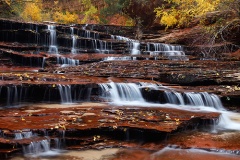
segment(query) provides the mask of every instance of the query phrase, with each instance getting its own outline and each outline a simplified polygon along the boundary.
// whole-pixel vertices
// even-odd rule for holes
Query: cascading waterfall
[[[90,101],[90,97],[92,93],[92,87],[84,87],[82,88],[81,86],[77,87],[77,86],[59,84],[57,85],[59,93],[61,99],[61,103],[69,104],[70,103],[82,101]]]
[[[31,155],[35,156],[41,154],[53,155],[57,155],[59,153],[52,151],[51,152],[50,145],[50,141],[49,137],[46,137],[45,135],[45,139],[39,140],[37,135],[34,135],[32,131],[28,130],[24,130],[19,132],[14,133],[15,137],[16,140],[29,139],[33,140],[32,141],[30,144],[26,145],[22,145],[22,148],[24,155]],[[60,147],[59,143],[56,145],[59,145]],[[60,148],[55,148],[58,149]],[[57,139],[56,137],[55,139]],[[55,146],[57,147],[59,146]]]
[[[17,100],[19,99],[18,95],[18,91],[17,86],[8,86],[7,89],[7,106],[11,106],[11,105],[16,104],[20,101]]]
[[[115,39],[114,40],[127,42],[128,46],[128,48],[130,52],[131,55],[137,55],[141,54],[140,49],[140,42],[136,40],[121,36],[117,36],[111,35],[111,39]]]
[[[64,103],[72,103],[72,96],[71,89],[71,85],[63,85],[59,84],[57,85],[58,87],[59,93],[61,98],[61,102]]]
[[[57,63],[60,64],[64,65],[61,67],[68,66],[75,66],[79,65],[79,60],[77,60],[65,57],[58,57]]]
[[[147,47],[146,52],[150,53],[150,55],[156,56],[160,55],[165,56],[171,58],[176,58],[180,59],[178,58],[186,59],[186,56],[182,46],[176,45],[177,46],[167,44],[159,43],[147,43]]]
[[[48,139],[43,139],[45,140],[38,141],[34,141],[32,142],[28,145],[27,146],[23,146],[23,151],[24,155],[32,154],[37,155],[44,152],[49,152],[50,150],[50,140]]]
[[[160,43],[147,43],[146,46],[146,50],[143,52],[148,53],[152,56],[160,56],[158,55],[169,57],[169,59],[176,59],[188,60],[186,56],[182,46],[178,45],[172,45]],[[117,36],[111,35],[111,39],[115,39],[114,40],[127,42],[131,55],[137,55],[141,54],[141,53],[140,49],[142,44],[139,41],[125,37],[121,36]]]
[[[74,34],[74,28],[72,27],[70,27],[71,32],[72,44],[71,52],[72,54],[76,54],[77,53],[76,46],[77,42],[76,37]]]
[[[109,82],[111,83],[107,83],[99,84],[100,88],[101,88],[102,96],[105,97],[109,98],[109,100],[117,104],[121,104],[122,102],[131,101],[136,101],[143,102],[145,101],[142,96],[141,92],[138,85],[134,83],[119,83]]]
[[[122,61],[127,60],[132,60],[132,57],[131,56],[127,56],[125,57],[107,57],[102,60],[107,61],[114,61],[118,60]]]
[[[119,41],[126,41],[124,42],[136,41],[134,40],[126,37],[115,35],[117,36],[111,35],[111,38],[116,40]]]
[[[26,88],[21,87],[23,86],[12,85],[10,86],[6,86],[7,90],[7,95],[6,99],[7,99],[6,103],[8,107],[21,104],[22,100],[25,99],[26,94],[27,96],[28,89]]]
[[[33,135],[32,131],[21,131],[23,132],[18,132],[14,133],[15,137],[15,139],[19,139],[18,140],[26,138],[31,138]]]
[[[91,38],[91,32],[89,30],[85,30],[85,32],[84,37],[89,38]]]
[[[165,98],[166,96],[167,103],[174,104],[186,105],[185,104],[185,103],[183,98],[181,94],[182,93],[174,92],[165,91],[164,94],[165,92]]]
[[[139,55],[141,53],[140,50],[140,42],[136,41],[132,41],[130,44],[131,55]]]
[[[224,109],[222,104],[218,96],[214,94],[210,94],[206,92],[194,93],[196,92],[186,92],[182,94],[183,93],[169,91],[165,91],[164,93],[167,101],[167,103],[174,104],[186,105],[197,106],[204,106],[213,107],[217,109],[218,110],[222,110]]]
[[[190,104],[190,105],[201,106],[207,106],[216,108],[218,110],[223,109],[222,103],[221,102],[219,98],[214,94],[210,94],[206,92],[196,93],[188,92],[183,94],[186,96],[187,100]]]
[[[102,53],[109,53],[109,52],[108,48],[107,50],[108,46],[106,41],[99,40],[100,48],[96,50],[99,50],[101,54]]]
[[[58,54],[57,40],[56,33],[56,27],[53,25],[48,25],[48,29],[50,33],[49,42],[49,53],[53,53],[57,54],[57,64],[70,65],[74,66],[79,65],[79,60],[75,60],[70,58],[63,57]],[[72,27],[70,27],[72,40],[72,47],[71,51],[73,54],[77,53],[77,51],[75,47],[76,47],[76,38],[74,34],[74,28]],[[42,68],[44,67],[45,59],[43,58]]]
[[[42,68],[44,68],[46,59],[46,57],[43,57],[42,60]]]
[[[56,27],[53,25],[48,25],[48,29],[50,33],[49,42],[49,51],[47,52],[52,53],[58,54],[57,40],[56,33]]]
[[[152,103],[148,103],[143,97],[141,91],[142,88],[149,88],[154,90],[158,90],[160,86],[155,84],[147,83],[137,83],[139,84],[131,83],[117,83],[111,82],[109,83],[105,83],[99,84],[101,96],[105,98],[110,102],[114,103],[116,105],[134,105],[141,106],[164,107],[171,107],[179,109],[189,110],[194,111],[198,111],[200,110],[210,112],[218,112],[222,113],[218,125],[218,127],[226,129],[240,130],[240,124],[231,120],[230,117],[233,116],[237,116],[232,113],[225,110],[223,106],[219,97],[214,94],[210,94],[206,92],[202,92],[198,93],[192,92],[178,93],[180,92],[173,91],[168,88],[161,86],[161,90],[164,89],[164,95],[166,104]]]
[[[106,41],[94,39],[92,41],[92,46],[95,51],[101,53],[109,53],[108,44]]]
[[[119,83],[109,82],[111,83],[107,83],[99,84],[99,85],[101,89],[101,96],[108,98],[110,102],[111,101],[115,103],[121,103],[121,101],[133,101],[146,102],[143,97],[141,92],[141,88],[148,88],[156,90],[158,89],[159,85],[150,83],[137,83],[139,84],[131,83]],[[222,103],[221,102],[218,96],[214,94],[210,94],[206,92],[194,93],[196,92],[189,92],[181,93],[173,91],[164,91],[165,99],[166,99],[166,103],[179,105],[202,106],[209,107],[213,107],[219,110],[223,109]]]

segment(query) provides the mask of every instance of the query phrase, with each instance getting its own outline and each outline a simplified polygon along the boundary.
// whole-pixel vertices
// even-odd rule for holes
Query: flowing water
[[[49,48],[48,52],[51,53],[59,54],[58,53],[57,41],[56,32],[56,27],[53,25],[48,25],[48,29],[50,33],[49,40]]]
[[[218,96],[214,94],[210,94],[206,92],[194,93],[196,92],[187,92],[181,93],[171,90],[167,87],[165,92],[164,90],[165,99],[164,103],[150,103],[146,101],[143,97],[141,92],[141,88],[145,88],[144,87],[153,89],[164,88],[155,84],[147,84],[141,83],[137,84],[133,83],[117,83],[111,82],[109,83],[99,84],[101,91],[101,96],[107,98],[109,102],[113,104],[119,106],[139,106],[166,107],[166,102],[168,107],[186,110],[194,111],[198,112],[200,111],[215,112],[220,112],[221,114],[219,122],[218,127],[221,131],[222,129],[239,130],[240,132],[240,123],[231,119],[235,113],[225,110]],[[236,117],[236,112],[235,115]]]
[[[77,42],[76,36],[74,34],[74,28],[72,27],[70,27],[71,32],[72,44],[71,52],[72,54],[76,54],[77,52],[76,48]]]
[[[198,93],[194,92],[186,92],[180,93],[168,87],[162,86],[161,84],[149,83],[120,83],[111,82],[107,83],[99,83],[99,96],[105,99],[114,106],[124,106],[129,107],[133,106],[156,107],[168,107],[199,112],[199,111],[214,112],[219,112],[222,114],[220,118],[219,122],[215,128],[218,131],[240,131],[240,122],[237,118],[239,114],[230,112],[225,110],[218,96],[214,94],[203,92]],[[73,152],[63,152],[58,148],[62,148],[60,142],[65,143],[57,138],[50,140],[47,136],[40,140],[34,140],[35,135],[29,130],[19,132],[15,132],[15,140],[28,139],[34,139],[29,145],[23,145],[22,148],[23,152],[26,157],[37,157],[45,159],[51,159],[51,157],[67,157],[72,154],[73,156]],[[183,149],[166,147],[158,152],[150,153],[149,152],[148,157],[154,160],[160,159],[164,159],[164,157],[171,157],[174,159],[191,159],[197,155],[202,158],[204,157],[208,157],[212,158],[217,157],[220,159],[227,158],[232,159],[236,159],[236,153],[230,153],[227,151],[219,153],[216,151],[211,152],[197,149]],[[57,86],[63,105],[71,105],[80,95],[81,91],[70,85],[62,85],[58,84]],[[147,89],[148,90],[164,90],[163,93],[165,99],[163,102],[153,103],[147,102],[144,98],[142,92]],[[117,155],[116,153],[121,150],[115,148],[113,153],[111,150],[99,150],[99,156],[94,158],[100,160],[104,157],[109,160]],[[86,159],[93,157],[87,153],[91,150],[78,152],[74,150],[74,155],[79,158]],[[19,98],[16,86],[8,90],[10,97],[16,97],[15,99]],[[91,87],[87,92],[91,96]],[[51,140],[54,145],[50,146]],[[64,138],[64,133],[62,133],[62,137]],[[134,150],[131,154],[135,154]]]
[[[36,101],[31,95],[38,95],[38,101],[43,102],[50,102],[46,106],[55,108],[58,106],[50,104],[60,102],[63,107],[69,108],[75,105],[72,103],[85,102],[90,102],[93,95],[104,99],[113,106],[117,106],[130,107],[135,106],[142,107],[166,107],[199,112],[217,112],[221,113],[219,121],[215,129],[219,132],[223,131],[232,132],[240,132],[240,114],[227,111],[223,106],[218,96],[214,94],[203,92],[198,93],[194,92],[178,92],[168,87],[152,83],[120,83],[110,82],[108,83],[102,83],[98,84],[98,93],[91,87],[79,87],[75,85],[65,84],[57,84],[56,87],[50,87],[43,92],[45,93],[36,94],[37,90],[32,90],[25,86],[19,85],[13,85],[9,84],[0,88],[0,95],[4,105],[8,107],[12,107],[23,103],[29,100]],[[112,35],[107,38],[102,38],[98,32],[87,29],[90,26],[86,25],[82,28],[83,32],[79,33],[76,27],[70,27],[70,34],[68,33],[69,44],[66,47],[65,44],[60,44],[57,29],[55,25],[47,25],[47,37],[44,45],[48,48],[48,52],[50,56],[56,56],[56,63],[65,66],[76,66],[80,64],[79,60],[63,55],[64,47],[68,48],[68,52],[74,54],[80,54],[80,49],[85,50],[86,52],[105,53],[107,54],[115,52],[113,44],[120,42],[126,46],[120,54],[129,54],[123,57],[108,57],[103,60],[137,60],[138,55],[147,55],[153,56],[156,61],[159,57],[166,57],[172,60],[188,60],[186,55],[183,46],[158,43],[152,43],[142,42],[119,35]],[[61,152],[53,150],[62,148],[64,142],[57,138],[51,139],[46,135],[41,139],[37,139],[40,137],[29,130],[15,131],[13,136],[15,140],[19,140],[28,139],[33,141],[28,145],[23,145],[22,150],[26,157],[58,156]],[[221,153],[217,152],[215,153],[197,149],[185,149],[166,147],[158,152],[154,152],[149,155],[151,159],[165,159],[169,158],[176,159],[201,159],[213,157],[220,159],[226,159],[237,158],[232,154],[240,154],[227,152]],[[74,152],[78,157],[84,159],[101,159],[109,153],[114,156],[120,149],[116,149],[102,150],[97,153],[97,151],[90,151]],[[159,90],[163,91],[163,98],[154,103],[150,102],[145,99],[143,94],[144,90]],[[47,57],[43,57],[39,67],[44,68]],[[37,33],[35,39],[36,43],[40,44],[40,37]],[[55,96],[54,101],[45,97]],[[64,139],[65,132],[63,130],[61,139]],[[33,32],[39,32],[37,26]],[[106,104],[104,103],[98,103],[99,106]],[[69,154],[74,153],[69,151]],[[54,147],[50,145],[53,143]],[[111,39],[113,42],[108,41]]]

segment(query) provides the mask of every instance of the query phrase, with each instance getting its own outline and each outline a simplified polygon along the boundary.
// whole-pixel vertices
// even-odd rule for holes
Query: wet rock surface
[[[197,54],[185,55],[178,46],[162,45],[153,40],[149,44],[146,39],[138,44],[137,54],[133,54],[133,46],[132,39],[123,38],[117,39],[115,35],[133,37],[131,27],[101,26],[92,26],[76,25],[71,27],[55,24],[57,39],[50,38],[53,31],[48,29],[50,24],[34,24],[1,20],[0,25],[1,39],[0,46],[0,103],[1,107],[0,114],[0,127],[1,131],[0,146],[1,157],[5,158],[15,153],[20,153],[23,148],[34,142],[42,143],[48,140],[52,148],[75,150],[118,148],[109,159],[161,159],[165,156],[175,159],[181,155],[183,159],[192,159],[192,154],[188,155],[188,149],[193,148],[216,152],[223,151],[231,155],[212,155],[197,153],[200,159],[207,158],[220,158],[236,159],[235,155],[239,155],[240,146],[238,142],[239,132],[224,131],[216,133],[205,130],[214,131],[214,123],[218,121],[221,113],[217,112],[204,111],[193,107],[189,110],[176,108],[169,104],[165,104],[166,99],[163,95],[165,91],[177,92],[183,95],[185,92],[192,93],[207,93],[218,95],[227,109],[239,112],[240,88],[240,63],[237,57],[222,57],[218,59],[205,59]],[[111,87],[110,82],[122,84],[127,83],[157,85],[158,89],[153,89],[148,86],[141,86],[141,92],[144,99],[149,102],[154,102],[156,106],[125,105],[119,106],[113,103],[101,94],[109,94]],[[166,51],[159,51],[159,46],[163,47],[174,48],[169,56]],[[108,88],[101,92],[101,84],[107,84]],[[67,155],[56,158],[70,159],[74,157]],[[181,153],[187,152],[185,158]],[[29,35],[26,40],[23,35]]]
[[[28,145],[33,141],[38,141],[46,138],[41,136],[48,135],[52,139],[57,138],[64,139],[68,149],[78,149],[110,147],[134,147],[138,141],[153,142],[158,146],[157,143],[165,139],[169,134],[182,129],[195,128],[197,122],[201,127],[213,119],[218,119],[219,113],[207,112],[209,113],[202,113],[191,111],[185,111],[176,109],[172,109],[163,107],[159,108],[130,106],[126,107],[109,106],[108,104],[92,103],[85,103],[81,104],[72,105],[46,104],[36,104],[28,107],[6,109],[0,111],[0,126],[4,135],[0,141],[0,145],[4,148],[8,145],[14,147],[15,150],[10,149],[5,151],[1,150],[2,154],[14,151],[20,149],[21,145]],[[33,136],[31,137],[16,138],[16,133],[20,133],[23,134],[25,132],[32,132]],[[64,131],[64,137],[61,136]],[[130,143],[127,141],[133,141]]]

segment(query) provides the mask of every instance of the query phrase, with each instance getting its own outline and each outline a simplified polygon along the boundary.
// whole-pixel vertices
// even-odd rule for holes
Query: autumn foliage
[[[135,25],[137,19],[140,19],[143,26],[150,26],[154,23],[156,16],[159,20],[159,23],[166,26],[166,28],[178,26],[178,27],[187,26],[193,18],[205,16],[207,13],[218,10],[236,10],[239,14],[239,0],[223,0],[225,1],[217,0],[67,0],[13,0],[4,0],[11,8],[11,12],[13,12],[24,20],[31,21],[54,21],[60,23],[95,23],[108,24],[131,25]]]
[[[41,5],[40,5],[36,3],[26,3],[24,7],[24,9],[21,15],[23,19],[27,20],[36,21],[40,21],[42,20]]]
[[[239,0],[223,0],[225,1],[217,0],[168,0],[164,0],[167,1],[169,5],[164,5],[160,7],[155,8],[154,12],[156,13],[156,17],[160,18],[160,24],[162,24],[166,26],[166,28],[177,26],[178,27],[185,27],[195,18],[199,18],[204,19],[207,13],[215,11],[222,12],[224,12],[230,10],[239,14],[240,2]]]
[[[79,23],[78,19],[78,15],[73,13],[71,13],[67,11],[64,13],[65,12],[56,11],[53,15],[53,17],[52,17],[55,22],[64,23],[68,24]]]
[[[167,2],[171,4],[172,7],[170,8],[166,8],[165,6],[156,8],[155,10],[156,14],[156,17],[160,17],[160,23],[164,25],[166,25],[167,29],[168,27],[177,26],[186,26],[194,17],[198,16],[202,16],[209,12],[213,11],[217,9],[220,3],[220,0],[183,0],[167,0]]]

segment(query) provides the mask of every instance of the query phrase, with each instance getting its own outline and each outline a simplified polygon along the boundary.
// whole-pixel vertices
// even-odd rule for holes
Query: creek
[[[230,111],[228,107],[224,107],[223,103],[230,106],[238,107],[239,93],[239,78],[233,70],[219,71],[217,67],[211,68],[202,65],[215,65],[214,61],[204,61],[188,55],[183,46],[153,42],[146,39],[139,41],[132,38],[133,28],[125,27],[93,25],[73,25],[69,26],[52,23],[35,24],[4,20],[0,20],[0,59],[2,63],[0,67],[0,120],[0,152],[1,158],[20,159],[82,159],[86,160],[101,159],[115,160],[120,159],[201,159],[205,158],[214,159],[238,159],[240,152],[240,144],[237,140],[240,136],[240,116],[238,112]],[[222,68],[228,65],[223,62]],[[218,78],[222,74],[222,79]]]

